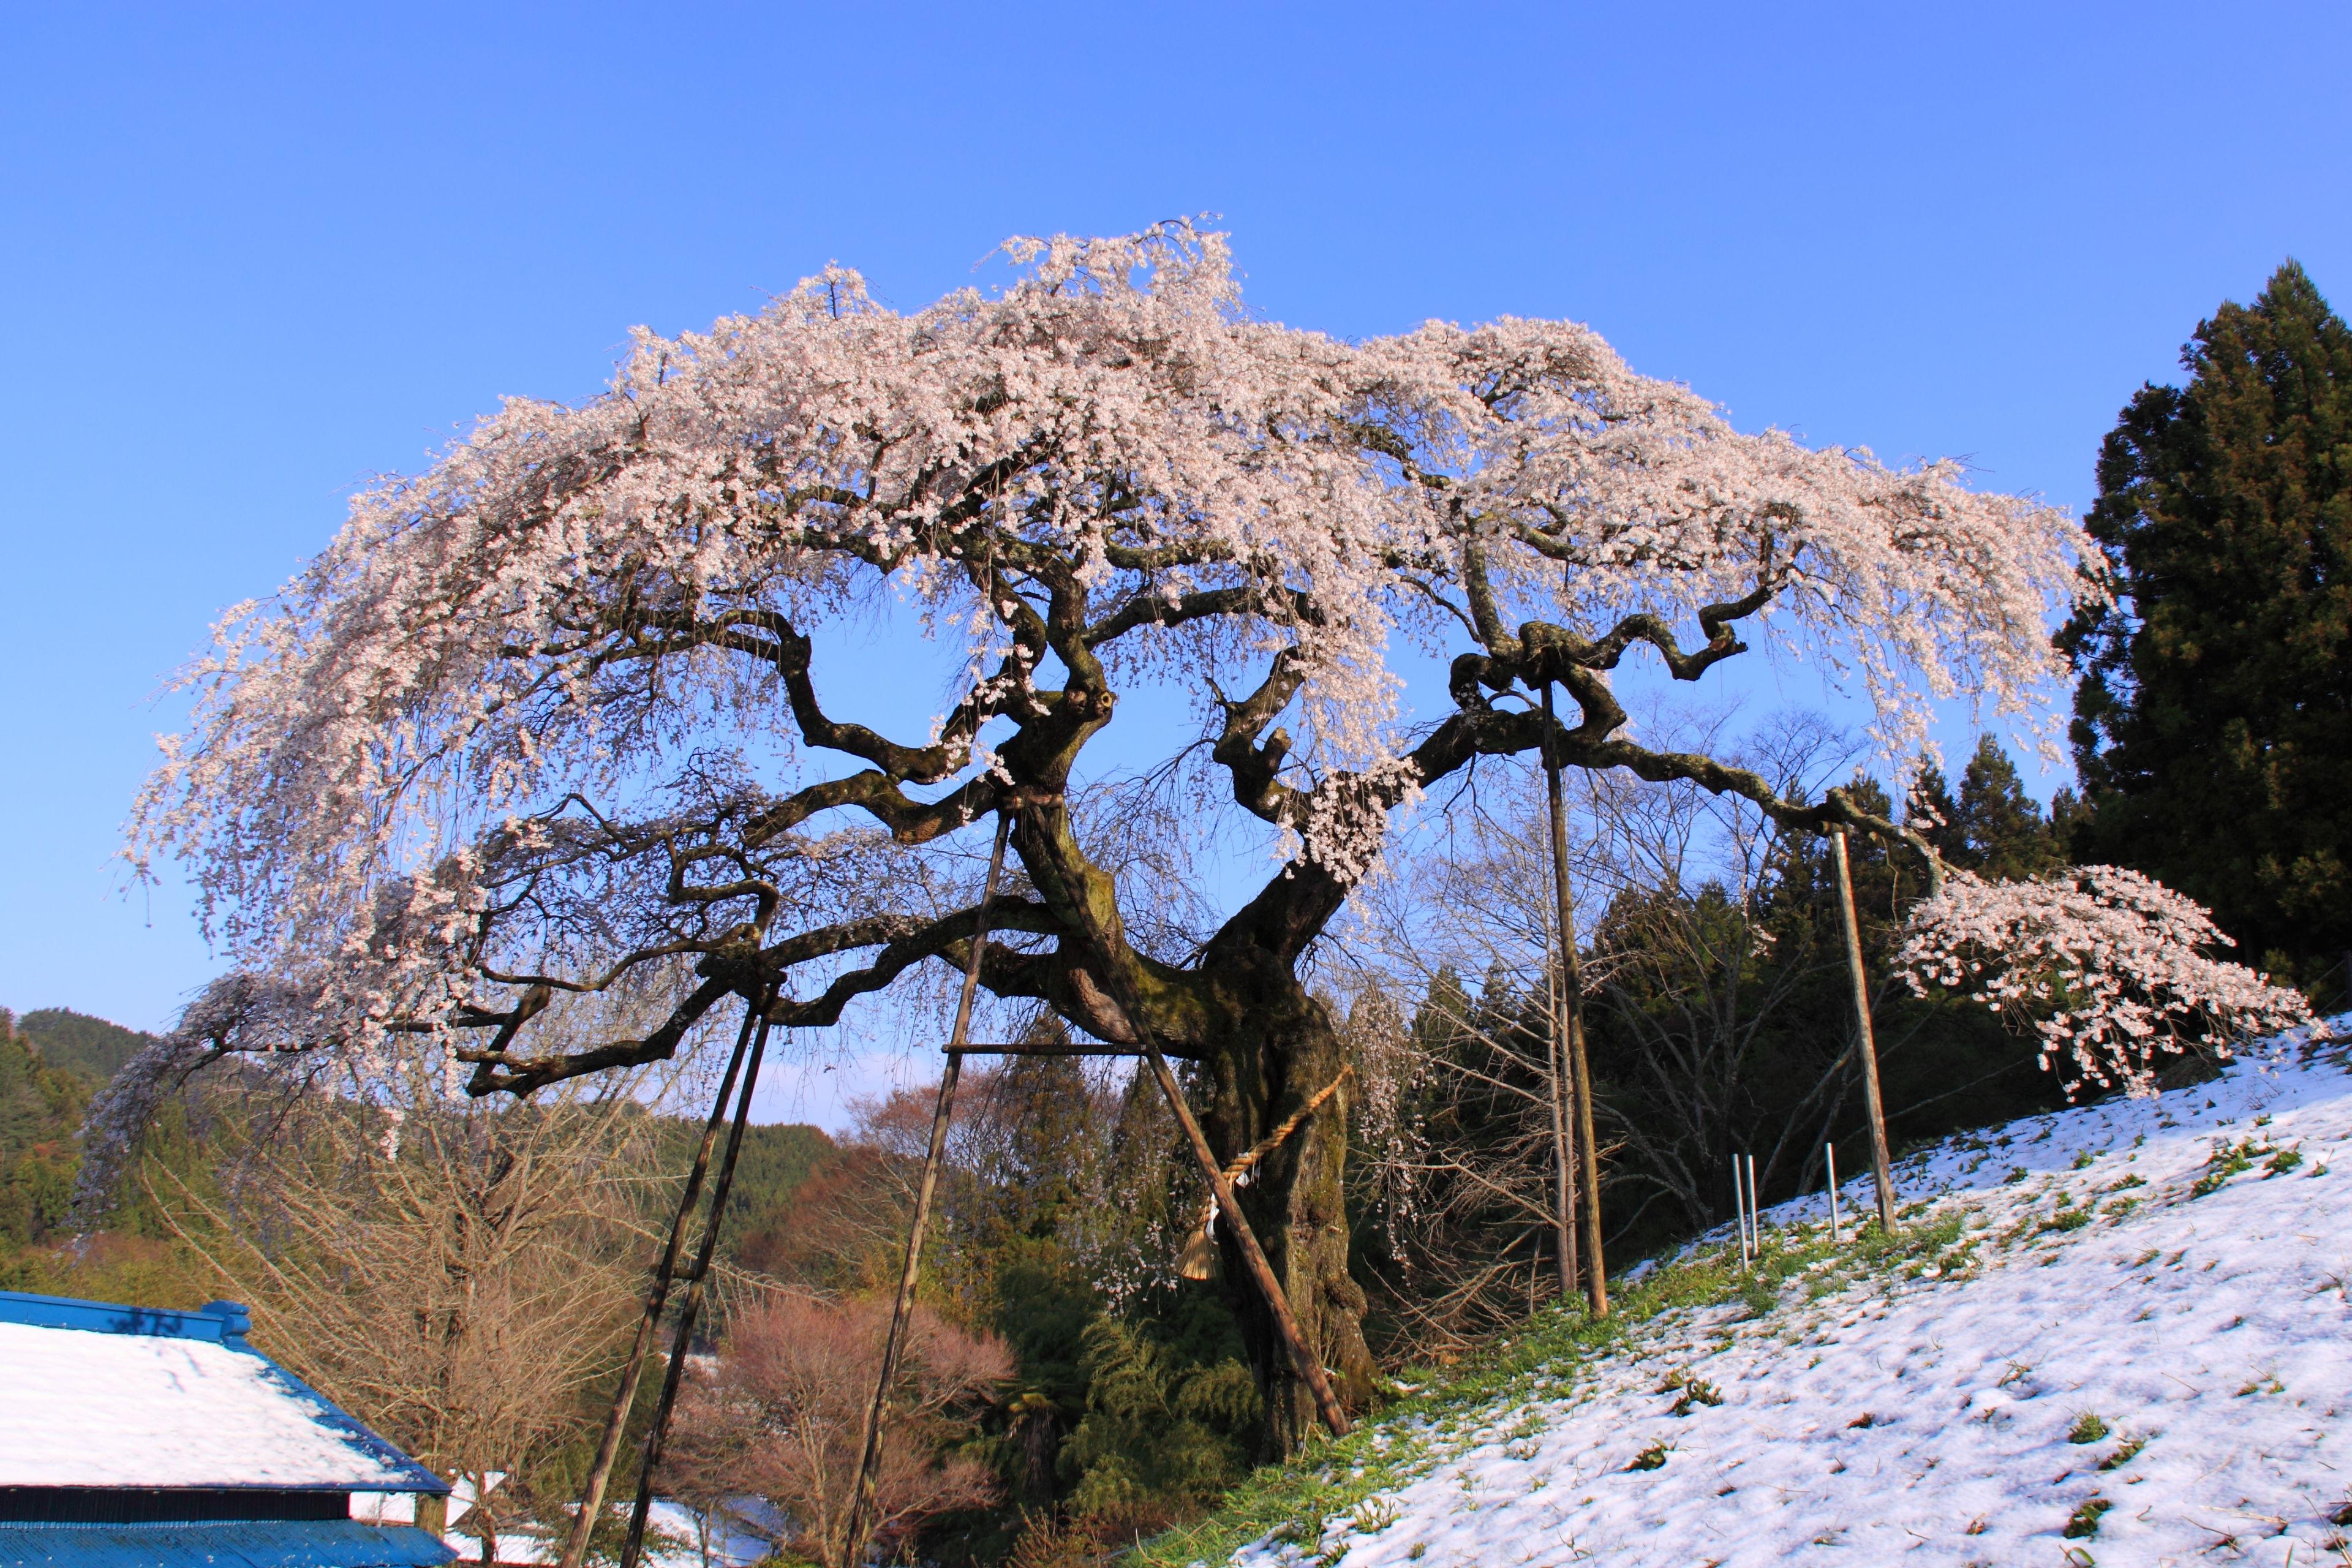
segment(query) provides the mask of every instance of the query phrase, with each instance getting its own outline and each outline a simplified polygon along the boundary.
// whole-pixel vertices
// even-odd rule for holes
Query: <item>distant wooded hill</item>
[[[837,1147],[823,1130],[805,1124],[770,1124],[747,1126],[730,1190],[720,1249],[729,1259],[740,1261],[744,1243],[790,1215],[795,1195],[811,1177],[837,1155]],[[680,1176],[690,1164],[702,1130],[699,1121],[664,1117],[658,1143],[660,1169],[667,1174]],[[664,1201],[675,1202],[675,1192],[667,1192]]]
[[[64,1008],[47,1008],[25,1014],[15,1020],[16,1030],[32,1040],[46,1064],[76,1072],[103,1085],[154,1036]]]
[[[160,1306],[193,1306],[218,1286],[194,1258],[179,1256],[164,1228],[135,1192],[126,1194],[88,1260],[50,1249],[66,1236],[79,1152],[77,1133],[89,1100],[153,1036],[68,1009],[47,1008],[17,1016],[0,1007],[0,1289],[102,1295]],[[811,1179],[837,1160],[841,1151],[821,1129],[800,1123],[748,1127],[730,1193],[723,1253],[737,1262],[747,1241],[787,1227]],[[647,1202],[652,1219],[665,1223],[702,1130],[699,1118],[659,1117]],[[172,1117],[166,1141],[184,1167],[200,1168],[211,1154]]]

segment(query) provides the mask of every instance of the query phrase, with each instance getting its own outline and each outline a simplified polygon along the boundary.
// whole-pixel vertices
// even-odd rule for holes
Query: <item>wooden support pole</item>
[[[842,1563],[856,1563],[874,1526],[885,1422],[890,1391],[904,1348],[905,1331],[918,1286],[923,1248],[940,1169],[976,994],[988,926],[1013,817],[1008,811],[1000,815],[937,1099],[923,1171],[919,1179],[898,1288],[880,1363],[875,1394],[866,1412],[860,1466],[840,1554]]]
[[[1564,1307],[1580,1294],[1577,1220],[1574,1198],[1574,1146],[1570,1133],[1570,1089],[1565,1044],[1566,1015],[1556,972],[1548,977],[1548,992],[1551,1005],[1547,1045],[1547,1066],[1553,1152],[1553,1230],[1561,1302]]]
[[[1581,996],[1580,965],[1568,859],[1568,842],[1560,763],[1551,738],[1556,728],[1550,680],[1542,683],[1542,709],[1546,722],[1543,755],[1547,782],[1561,975],[1570,1072],[1575,1115],[1574,1137],[1580,1160],[1584,1215],[1584,1277],[1590,1310],[1595,1318],[1606,1317],[1610,1310],[1603,1253],[1592,1089],[1587,1056]]]
[[[648,1520],[654,1485],[666,1447],[666,1435],[682,1379],[720,1231],[770,1029],[768,1011],[774,999],[773,989],[763,992],[756,1008],[761,1019],[742,1078],[730,1135],[713,1188],[697,1259],[680,1305],[671,1352],[658,1400],[645,1443],[636,1493],[620,1559],[620,1568],[636,1568]]]
[[[1837,1179],[1833,1141],[1824,1142],[1827,1170],[1829,1217],[1832,1242],[1834,1247],[1840,1243],[1839,1185]]]
[[[1867,983],[1853,886],[1845,827],[1840,826],[1831,831],[1857,1025],[1857,1048],[1863,1064],[1864,1092],[1879,1215],[1884,1231],[1891,1237],[1896,1231],[1895,1201],[1885,1129]]]
[[[678,1205],[666,1247],[655,1269],[639,1323],[560,1563],[560,1568],[582,1568],[619,1451],[625,1424],[641,1382],[646,1358],[667,1302],[667,1293],[737,1078],[753,1037],[757,1009],[748,1002],[736,1046],[714,1100]]]
[[[1118,1047],[1086,1041],[1042,1041],[1034,1043],[971,1043],[958,1047],[941,1047],[959,1051],[961,1055],[1025,1058],[1140,1058],[1140,1048]]]
[[[1308,1386],[1323,1422],[1336,1437],[1347,1435],[1349,1422],[1318,1358],[1309,1349],[1282,1287],[1237,1202],[1234,1192],[1183,1097],[1168,1063],[1135,1008],[1128,1015],[1155,1078],[1192,1148],[1197,1162],[1209,1181],[1223,1218],[1231,1226],[1254,1279],[1276,1319],[1277,1330],[1299,1377]]]

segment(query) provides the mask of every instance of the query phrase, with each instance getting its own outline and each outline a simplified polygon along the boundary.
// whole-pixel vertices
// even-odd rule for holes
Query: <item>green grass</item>
[[[2146,1435],[2137,1435],[2125,1437],[2116,1451],[2100,1463],[2099,1468],[2104,1471],[2109,1471],[2121,1468],[2146,1448],[2149,1440]]]
[[[1687,1416],[1694,1405],[1719,1406],[1722,1403],[1722,1395],[1714,1384],[1699,1379],[1689,1379],[1680,1384],[1680,1392],[1671,1410],[1675,1416]],[[1674,1380],[1670,1380],[1670,1391],[1674,1384]]]
[[[2226,1140],[2218,1141],[2209,1157],[2206,1173],[2191,1185],[2191,1197],[2201,1197],[2218,1190],[2232,1176],[2252,1169],[2256,1160],[2273,1151],[2267,1143],[2258,1145],[2251,1136],[2231,1146]]]
[[[1912,1274],[1934,1261],[1950,1270],[1968,1262],[1970,1242],[1958,1247],[1967,1216],[1956,1210],[1907,1227],[1890,1238],[1872,1222],[1840,1247],[1830,1245],[1824,1226],[1768,1232],[1753,1271],[1741,1268],[1736,1248],[1714,1250],[1657,1268],[1637,1283],[1619,1289],[1611,1318],[1595,1321],[1580,1310],[1547,1309],[1507,1342],[1456,1369],[1409,1369],[1398,1382],[1419,1389],[1365,1419],[1344,1439],[1317,1441],[1291,1463],[1260,1468],[1232,1491],[1215,1514],[1137,1544],[1120,1561],[1129,1568],[1182,1568],[1194,1562],[1222,1564],[1236,1551],[1267,1534],[1313,1549],[1331,1521],[1343,1518],[1358,1527],[1386,1510],[1360,1511],[1378,1495],[1421,1478],[1471,1449],[1507,1438],[1511,1403],[1566,1395],[1623,1347],[1638,1329],[1666,1314],[1743,1303],[1755,1317],[1780,1310],[1789,1286],[1801,1279],[1813,1295],[1863,1275]],[[1720,1391],[1683,1373],[1668,1382],[1681,1407],[1719,1401]],[[1643,1468],[1664,1464],[1671,1449],[1635,1460]],[[1825,1260],[1839,1279],[1825,1280],[1809,1271]]]
[[[2092,1497],[2074,1510],[2062,1532],[2065,1539],[2088,1539],[2096,1537],[2101,1516],[2115,1505],[2105,1498]]]

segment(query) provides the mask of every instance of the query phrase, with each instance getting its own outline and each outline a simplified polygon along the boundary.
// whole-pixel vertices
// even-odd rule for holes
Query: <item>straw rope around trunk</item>
[[[1236,1184],[1258,1163],[1280,1147],[1304,1122],[1331,1099],[1354,1070],[1352,1063],[1258,1142],[1223,1168],[1226,1183]],[[1213,1194],[1203,1202],[1202,1213],[1179,1256],[1179,1273],[1186,1279],[1197,1281],[1211,1278],[1209,1228],[1219,1209]]]

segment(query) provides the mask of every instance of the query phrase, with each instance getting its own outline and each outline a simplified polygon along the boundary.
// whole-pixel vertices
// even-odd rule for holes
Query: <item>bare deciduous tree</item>
[[[1398,1260],[1424,1276],[1417,1292],[1399,1303],[1426,1342],[1441,1343],[1497,1325],[1550,1289],[1541,1254],[1564,1252],[1563,1130],[1560,1126],[1557,932],[1544,801],[1532,776],[1505,773],[1456,799],[1400,875],[1360,900],[1361,940],[1351,947],[1381,1009],[1412,1017],[1387,1058],[1413,1125],[1381,1137],[1378,1178],[1396,1190],[1384,1212]],[[1843,963],[1839,952],[1765,965],[1764,905],[1789,843],[1787,831],[1748,800],[1685,784],[1588,773],[1571,783],[1573,879],[1585,901],[1582,984],[1616,1079],[1598,1120],[1604,1150],[1628,1156],[1607,1175],[1635,1212],[1657,1196],[1675,1204],[1685,1223],[1705,1223],[1722,1204],[1714,1176],[1749,1125],[1759,1040],[1781,1022],[1811,973]],[[1699,723],[1665,715],[1654,727],[1675,749],[1727,755],[1791,796],[1814,792],[1852,762],[1853,751],[1816,721],[1789,719],[1736,742],[1725,716]],[[1780,1141],[1797,1149],[1839,1103],[1843,1037],[1826,1043],[1801,1116],[1790,1120]]]
[[[677,1491],[704,1499],[746,1494],[768,1500],[785,1521],[786,1544],[832,1568],[845,1563],[842,1542],[862,1455],[863,1425],[879,1367],[889,1318],[888,1303],[870,1300],[835,1305],[775,1293],[738,1313],[712,1368],[690,1385],[662,1479]],[[1013,1373],[1012,1356],[1000,1340],[960,1330],[924,1307],[911,1316],[884,1446],[873,1539],[901,1546],[931,1517],[993,1501],[998,1487],[992,1473],[974,1459],[940,1454]]]
[[[256,1092],[212,1108],[222,1157],[207,1180],[150,1164],[142,1176],[169,1222],[254,1309],[257,1333],[280,1359],[445,1476],[471,1482],[476,1499],[466,1522],[490,1562],[498,1532],[530,1502],[522,1480],[543,1456],[582,1433],[594,1417],[583,1392],[602,1383],[622,1349],[637,1295],[652,1121],[640,1104],[557,1093],[526,1104],[452,1099],[412,1074],[389,1103],[379,1083],[367,1098]]]

